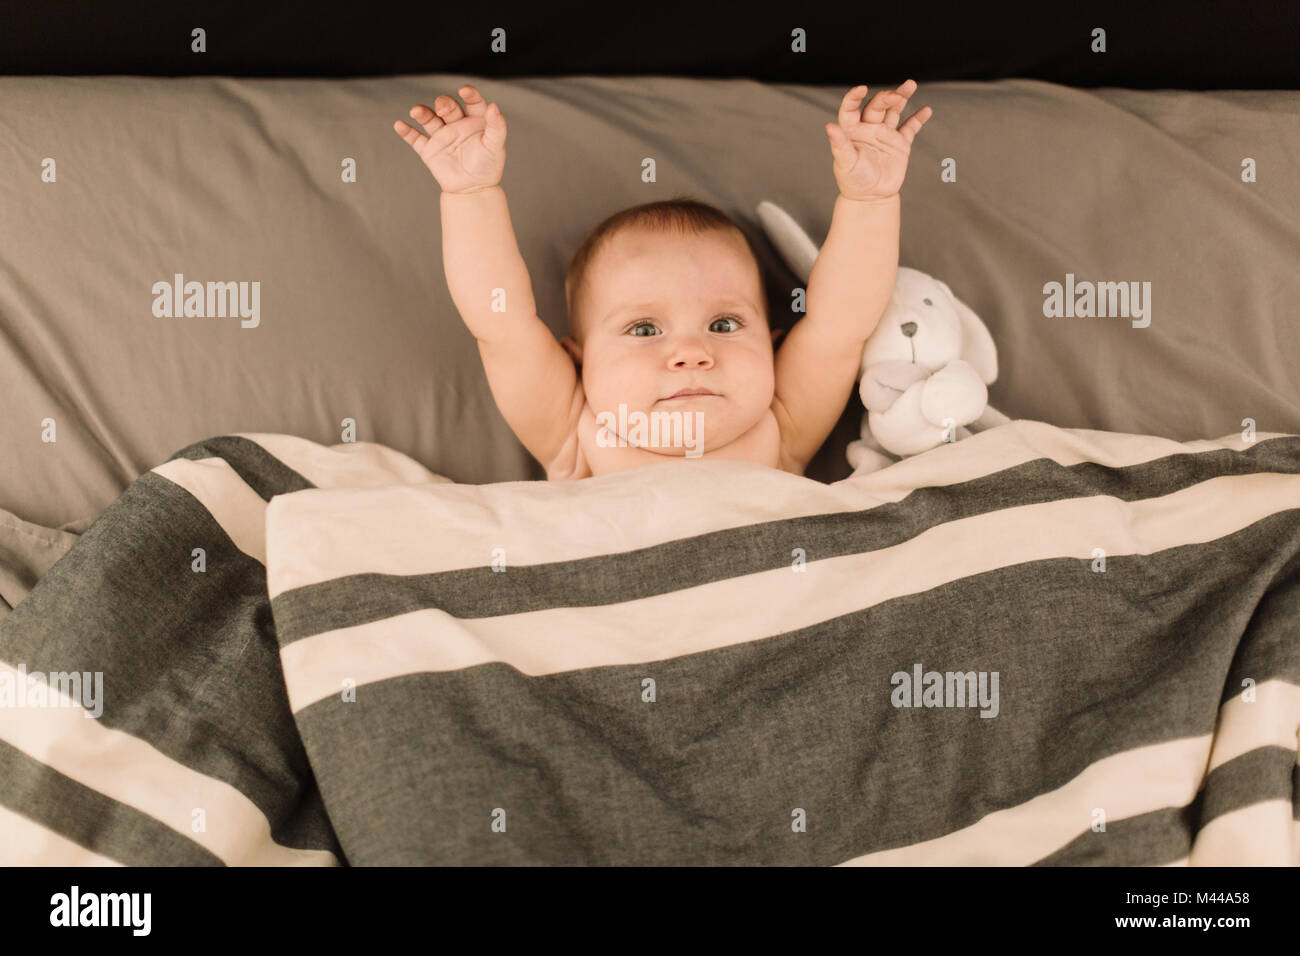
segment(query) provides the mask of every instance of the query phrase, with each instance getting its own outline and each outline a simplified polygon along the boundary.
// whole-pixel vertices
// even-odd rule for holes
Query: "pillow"
[[[0,507],[41,526],[82,528],[140,474],[201,437],[234,432],[286,432],[329,445],[351,438],[390,445],[458,483],[544,478],[492,401],[475,342],[450,302],[442,269],[438,184],[391,128],[410,108],[470,81],[501,105],[511,126],[504,188],[542,318],[557,336],[565,333],[562,275],[575,246],[604,215],[633,204],[687,194],[712,202],[735,216],[759,249],[777,326],[790,326],[793,279],[761,234],[753,210],[764,197],[784,206],[818,239],[826,234],[836,193],[824,127],[850,83],[810,86],[663,77],[493,79],[440,74],[344,80],[104,77],[0,77],[11,146],[0,160],[8,190],[0,246],[0,369],[7,404],[0,425]],[[1300,354],[1300,329],[1288,320],[1300,295],[1296,156],[1300,155],[1300,93],[1082,91],[1035,81],[925,83],[915,100],[936,110],[915,148],[904,194],[900,261],[940,277],[986,321],[998,344],[1003,371],[989,401],[1012,417],[1188,440],[1234,432],[1248,416],[1264,431],[1300,432],[1300,385],[1283,358]],[[1108,321],[1044,318],[1042,283],[1079,278],[1152,280],[1155,314],[1148,330]],[[242,290],[249,317],[168,317],[160,297],[177,276],[232,294]],[[826,482],[849,474],[843,448],[856,436],[861,403],[852,396],[840,424],[807,473]],[[1257,165],[1258,182],[1240,181],[1247,156]],[[641,180],[644,158],[655,159],[655,182]],[[940,180],[947,160],[957,163],[957,182]]]

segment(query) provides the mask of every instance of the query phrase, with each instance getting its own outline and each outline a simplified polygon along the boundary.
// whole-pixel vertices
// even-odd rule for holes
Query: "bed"
[[[330,492],[346,513],[390,485],[407,485],[434,514],[526,514],[514,499],[484,503],[497,484],[524,501],[541,473],[495,410],[473,339],[458,320],[442,278],[436,184],[389,130],[410,105],[469,81],[502,105],[512,127],[505,190],[543,320],[563,334],[562,269],[585,232],[613,209],[687,193],[721,206],[741,222],[760,253],[775,322],[788,326],[792,277],[760,230],[753,210],[764,198],[785,207],[816,239],[825,235],[835,191],[821,129],[843,86],[659,77],[487,78],[454,73],[337,80],[4,77],[6,224],[0,261],[0,373],[7,399],[0,432],[0,636],[48,660],[45,671],[112,672],[113,661],[81,659],[106,634],[129,660],[145,651],[112,608],[127,588],[158,595],[165,538],[138,537],[160,513],[224,539],[234,564],[215,604],[159,604],[199,633],[158,674],[118,676],[126,710],[92,722],[164,776],[177,771],[234,822],[199,840],[184,809],[102,780],[78,780],[6,737],[11,776],[0,801],[20,861],[45,852],[87,862],[628,862],[607,849],[618,837],[554,806],[538,842],[415,841],[413,860],[366,828],[365,765],[333,766],[321,758],[345,731],[317,700],[295,707],[282,620],[314,619],[266,583],[275,566],[246,536],[271,544],[323,523],[302,517],[273,534],[265,522]],[[1014,423],[867,478],[851,479],[844,454],[863,412],[855,399],[782,512],[760,497],[719,532],[796,518],[795,501],[822,502],[822,513],[871,515],[903,501],[914,533],[951,522],[932,489],[954,483],[936,461],[967,464],[969,482],[1040,461],[1049,493],[1073,500],[1133,487],[1113,522],[1121,556],[1140,554],[1140,503],[1204,484],[1224,489],[1177,515],[1195,525],[1260,486],[1259,510],[1198,544],[1200,559],[1227,562],[1180,606],[1161,590],[1163,564],[1114,628],[1168,637],[1194,622],[1211,621],[1189,672],[1199,708],[1098,751],[1041,752],[1068,708],[1017,724],[1038,760],[1029,791],[946,789],[947,806],[880,832],[824,803],[819,838],[781,850],[709,817],[706,792],[680,795],[679,813],[649,819],[714,835],[698,862],[933,862],[934,842],[992,819],[952,857],[965,862],[1296,862],[1294,761],[1295,619],[1299,616],[1294,485],[1300,416],[1300,231],[1300,92],[1081,89],[1030,79],[923,83],[917,97],[936,111],[915,148],[903,197],[901,262],[941,278],[985,320],[999,349],[1001,374],[989,397]],[[1045,842],[979,837],[1005,813],[1061,789],[1101,760],[1183,739],[1198,741],[1175,759],[1201,766],[1149,806],[1138,800],[1119,816],[1149,838],[1088,844],[1091,816],[1066,840],[1058,818]],[[1152,322],[1046,316],[1044,285],[1068,280],[1151,282]],[[170,317],[155,307],[160,281],[259,283],[257,316]],[[511,673],[513,700],[586,699],[550,679],[582,680],[593,665],[528,672],[507,654],[475,665],[485,674]],[[268,709],[240,746],[211,749],[213,717],[252,692]],[[189,460],[221,462],[245,487],[214,485],[210,499],[165,474]],[[1249,678],[1268,710],[1220,739]],[[1002,501],[977,483],[953,500],[1006,512],[1043,503]],[[755,638],[755,653],[789,677],[797,657]],[[1176,685],[1159,685],[1139,712],[1165,716]],[[248,667],[249,685],[203,677],[217,664]],[[721,653],[723,646],[670,646],[660,662]],[[401,815],[415,781],[395,775],[389,811]],[[882,820],[906,792],[866,789]],[[392,746],[373,755],[386,768],[423,766]],[[735,665],[756,694],[784,698],[747,665]],[[673,754],[660,740],[642,755],[670,774]],[[326,546],[309,536],[285,552],[288,563]],[[772,737],[751,745],[766,760],[788,752]],[[1056,579],[1059,609],[1087,601]],[[1244,778],[1261,782],[1245,804],[1232,804]],[[319,478],[283,448],[286,440],[318,465]],[[1223,588],[1237,596],[1230,615],[1214,617]],[[1037,561],[1095,562],[1091,549]],[[656,157],[657,182],[640,180],[642,157]],[[558,724],[576,735],[597,709]],[[987,612],[999,591],[966,595]],[[395,505],[385,497],[374,513],[392,523]],[[1162,554],[1192,542],[1156,537]],[[777,794],[754,795],[773,814]],[[902,79],[863,76],[873,88]],[[706,733],[698,723],[665,733]]]

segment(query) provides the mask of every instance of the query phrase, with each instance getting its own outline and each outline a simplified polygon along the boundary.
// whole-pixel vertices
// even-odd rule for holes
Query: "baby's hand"
[[[465,85],[458,90],[465,100],[464,113],[454,97],[442,95],[435,100],[434,111],[421,104],[410,109],[410,116],[431,132],[427,136],[403,121],[395,121],[394,129],[418,154],[435,177],[444,192],[461,193],[478,191],[498,184],[503,173],[505,158],[506,121],[496,104],[485,104],[483,97],[473,86]]]
[[[878,92],[867,105],[864,117],[859,113],[868,88],[864,85],[853,88],[844,97],[839,110],[838,123],[826,123],[826,129],[833,155],[833,171],[841,194],[849,199],[868,200],[893,196],[901,189],[913,138],[932,114],[932,109],[926,105],[899,128],[901,111],[916,88],[915,81],[908,79],[897,90]]]

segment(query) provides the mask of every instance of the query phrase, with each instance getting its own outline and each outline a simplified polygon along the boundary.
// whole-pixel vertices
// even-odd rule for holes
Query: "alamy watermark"
[[[72,885],[68,893],[56,893],[51,898],[50,925],[56,927],[130,927],[134,936],[148,936],[151,931],[151,892],[81,893],[79,885]]]
[[[151,290],[155,297],[152,308],[154,317],[178,318],[183,317],[212,318],[239,317],[241,328],[256,328],[260,323],[260,281],[234,281],[201,283],[197,281],[184,282],[183,273],[176,273],[170,283],[164,280],[153,283]]]
[[[1084,281],[1076,283],[1074,273],[1066,273],[1066,283],[1052,281],[1045,284],[1042,291],[1045,296],[1043,311],[1044,317],[1120,317],[1133,319],[1131,325],[1135,328],[1147,328],[1151,321],[1151,281],[1099,282]]]
[[[0,708],[37,708],[80,707],[85,709],[84,717],[99,718],[103,710],[103,672],[37,672],[27,673],[25,664],[20,663],[13,672],[8,670],[0,671]]]
[[[626,404],[619,403],[617,412],[603,411],[596,415],[597,426],[596,440],[598,447],[639,447],[648,448],[685,447],[685,458],[699,458],[703,452],[704,412],[654,411],[647,413],[639,411],[628,412]]]
[[[895,708],[914,707],[980,707],[980,718],[995,718],[999,712],[999,672],[924,672],[921,663],[915,663],[911,673],[900,671],[891,676],[890,682],[895,688],[891,695],[891,703]]]

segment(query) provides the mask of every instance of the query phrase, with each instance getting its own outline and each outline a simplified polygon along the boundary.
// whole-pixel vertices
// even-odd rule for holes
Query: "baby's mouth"
[[[706,389],[700,388],[689,388],[680,390],[672,395],[659,400],[661,402],[700,398],[705,397],[722,397]]]

